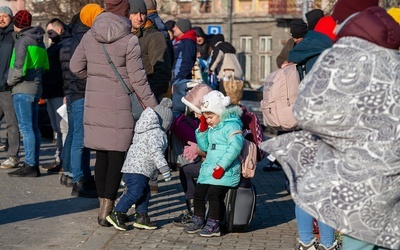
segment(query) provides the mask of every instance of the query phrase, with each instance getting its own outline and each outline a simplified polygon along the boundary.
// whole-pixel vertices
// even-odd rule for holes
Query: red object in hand
[[[219,167],[214,168],[214,171],[212,175],[215,179],[221,179],[224,173],[225,172],[223,168],[218,166]]]
[[[206,119],[202,114],[200,117],[200,123],[199,130],[200,132],[204,132],[208,129],[208,125],[206,121]]]

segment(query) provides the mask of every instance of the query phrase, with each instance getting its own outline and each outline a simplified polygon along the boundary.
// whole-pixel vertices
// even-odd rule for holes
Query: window
[[[259,76],[261,81],[264,81],[268,75],[269,74],[271,73],[272,69],[272,37],[270,36],[261,36],[259,39],[259,70],[260,74]]]
[[[245,79],[251,81],[252,79],[251,74],[252,76],[252,66],[251,68],[252,62],[252,37],[248,36],[242,36],[244,37],[240,37],[240,49],[242,53],[240,60],[242,68],[244,71],[244,75]]]

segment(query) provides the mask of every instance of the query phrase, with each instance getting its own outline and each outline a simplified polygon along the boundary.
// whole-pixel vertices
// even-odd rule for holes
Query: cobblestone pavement
[[[275,172],[262,172],[262,163],[260,163],[254,181],[257,191],[257,200],[255,216],[247,232],[243,233],[231,233],[215,238],[205,238],[194,235],[188,235],[182,232],[182,228],[177,227],[172,224],[172,219],[180,214],[185,208],[185,204],[182,189],[179,182],[178,172],[173,172],[173,180],[166,184],[160,175],[159,186],[159,193],[153,196],[151,201],[150,212],[151,219],[157,222],[159,229],[151,231],[135,229],[124,232],[118,231],[112,227],[108,228],[100,227],[97,223],[97,217],[98,199],[92,199],[71,197],[71,188],[59,185],[59,174],[48,174],[42,169],[42,176],[38,178],[12,178],[6,174],[12,170],[0,169],[0,249],[206,249],[266,249],[270,250],[279,249],[294,249],[297,235],[294,214],[294,204],[291,198],[284,189],[284,175],[283,171]],[[54,145],[51,141],[43,139],[41,150],[41,164],[50,163],[55,150]],[[4,150],[0,155],[0,161],[6,160]],[[0,132],[4,140],[5,133],[3,128]]]

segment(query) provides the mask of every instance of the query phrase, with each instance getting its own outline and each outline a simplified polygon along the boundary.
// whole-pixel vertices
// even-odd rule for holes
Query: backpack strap
[[[237,131],[233,131],[230,135],[229,133],[228,139],[234,135],[237,134],[242,134],[244,133],[240,130],[235,130]]]

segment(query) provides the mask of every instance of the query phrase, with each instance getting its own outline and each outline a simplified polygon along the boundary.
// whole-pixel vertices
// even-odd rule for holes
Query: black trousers
[[[122,176],[121,170],[125,159],[126,152],[112,151],[96,151],[95,175],[95,179],[98,197],[114,200],[116,199],[120,183]]]
[[[184,167],[179,168],[179,175],[182,187],[185,194],[185,198],[188,199],[194,199],[194,196],[197,179],[198,178],[201,165],[202,161],[197,161],[199,162],[189,164],[184,166]]]
[[[194,215],[205,218],[206,206],[205,208],[206,202],[206,197],[209,203],[208,218],[210,219],[221,220],[222,216],[221,211],[223,211],[224,203],[225,196],[229,189],[229,187],[204,184],[198,183],[195,188],[194,201]]]

